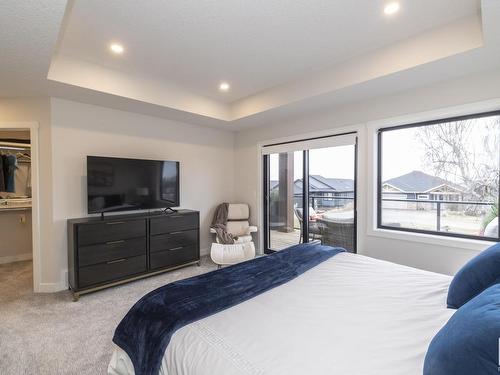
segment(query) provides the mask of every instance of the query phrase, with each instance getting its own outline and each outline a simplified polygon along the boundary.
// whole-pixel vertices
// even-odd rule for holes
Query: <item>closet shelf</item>
[[[11,147],[20,148],[28,150],[31,149],[31,144],[27,143],[8,142],[4,142],[0,141],[0,148],[5,147]]]
[[[31,211],[32,207],[30,206],[26,206],[24,207],[0,207],[0,213],[11,212],[17,212],[21,211],[25,212],[27,211]]]
[[[24,210],[31,209],[32,205],[32,203],[31,198],[13,198],[11,199],[0,199],[0,211],[9,211]]]

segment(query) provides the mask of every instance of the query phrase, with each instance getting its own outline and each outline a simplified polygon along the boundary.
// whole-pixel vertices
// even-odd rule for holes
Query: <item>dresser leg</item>
[[[73,293],[73,302],[77,302],[78,301],[80,296],[79,293]]]
[[[199,267],[201,266],[201,262],[199,261],[195,264]]]

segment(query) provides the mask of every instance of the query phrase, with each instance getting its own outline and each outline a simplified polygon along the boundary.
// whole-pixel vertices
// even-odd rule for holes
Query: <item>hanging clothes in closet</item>
[[[12,193],[15,193],[15,177],[17,166],[17,157],[14,155],[8,154],[6,155],[2,155],[3,172],[4,178],[4,183],[5,187],[4,191]]]
[[[0,160],[0,191],[14,194],[16,196],[31,196],[31,159],[29,154],[18,153],[16,156],[10,153],[2,153]]]
[[[6,186],[5,185],[5,179],[3,163],[3,155],[0,155],[0,191],[5,191]]]
[[[24,196],[31,197],[31,159],[29,155],[25,154],[17,153],[17,166],[15,174],[15,194],[19,196]]]

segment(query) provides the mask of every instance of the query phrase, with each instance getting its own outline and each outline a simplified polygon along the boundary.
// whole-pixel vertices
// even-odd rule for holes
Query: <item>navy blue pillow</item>
[[[499,243],[485,250],[465,264],[454,277],[450,285],[447,298],[447,304],[449,308],[457,309],[483,291],[492,285],[500,283],[500,243]]]
[[[457,310],[447,323],[437,334],[430,343],[425,359],[423,375],[471,375],[498,374],[499,362],[500,314],[500,284],[496,284],[480,294]]]

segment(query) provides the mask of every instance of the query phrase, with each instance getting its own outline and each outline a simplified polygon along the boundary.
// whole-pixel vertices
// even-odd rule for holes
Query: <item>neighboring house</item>
[[[354,198],[354,180],[350,179],[332,178],[328,178],[318,175],[311,175],[309,179],[309,194],[311,201],[311,206],[316,209],[326,208],[342,207],[352,202],[352,198]],[[294,199],[298,207],[303,206],[301,201],[303,181],[301,178],[294,181]],[[278,181],[270,181],[270,192],[278,190]]]
[[[464,189],[458,185],[438,177],[430,175],[420,171],[413,171],[409,173],[395,178],[384,181],[382,187],[382,199],[399,199],[403,200],[407,199],[423,201],[463,201]],[[434,205],[416,202],[407,202],[403,203],[386,201],[383,206],[386,208],[411,209],[432,209]]]
[[[387,199],[410,200],[418,200],[424,202],[421,204],[418,202],[384,202],[384,208],[410,209],[432,209],[432,205],[424,203],[430,201],[463,201],[465,192],[462,187],[439,177],[433,176],[420,171],[412,171],[412,172],[384,181],[382,187],[382,198]],[[310,196],[313,208],[326,208],[341,207],[351,202],[354,195],[354,180],[350,179],[332,178],[327,178],[320,175],[311,175],[309,180],[310,188]],[[302,179],[295,179],[293,188],[295,200],[299,207],[303,206],[300,198],[302,195],[302,189],[303,183]],[[278,181],[270,181],[270,191],[278,191]],[[446,208],[452,208],[451,205]]]
[[[354,180],[350,179],[332,178],[328,178],[318,175],[311,175],[309,180],[310,188],[310,197],[312,200],[312,205],[315,209],[322,208],[342,207],[352,203],[354,196]]]

